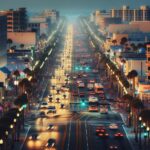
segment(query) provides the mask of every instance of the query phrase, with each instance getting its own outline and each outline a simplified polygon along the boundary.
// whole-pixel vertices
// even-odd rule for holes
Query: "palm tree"
[[[150,126],[150,109],[145,109],[143,110],[142,110],[139,116],[143,117],[142,118],[142,121],[148,123]]]
[[[123,37],[120,42],[120,45],[125,45],[127,43],[128,39],[125,37]]]
[[[20,75],[20,74],[19,70],[15,70],[13,73],[13,74],[15,77],[19,77]]]
[[[28,68],[26,68],[22,71],[26,74],[28,75],[26,76],[31,76],[32,75],[32,71]]]
[[[133,81],[132,86],[133,84],[133,97],[135,94],[135,79],[138,75],[138,74],[136,70],[132,70],[128,73],[127,77],[128,79],[132,79]]]
[[[23,49],[25,45],[24,44],[20,44],[20,48]]]
[[[12,43],[13,43],[12,39],[7,39],[7,44],[9,45],[9,49]]]
[[[144,106],[141,100],[137,99],[134,99],[130,102],[132,102],[131,105],[131,110],[133,117],[133,124],[135,135],[135,140],[137,140],[138,125],[138,115],[144,107]]]
[[[113,39],[115,40],[112,40],[112,42],[115,46],[117,44],[117,40]]]

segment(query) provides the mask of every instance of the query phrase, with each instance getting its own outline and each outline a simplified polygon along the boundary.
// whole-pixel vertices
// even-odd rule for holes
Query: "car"
[[[89,97],[91,95],[95,95],[96,94],[95,91],[89,91],[88,93]]]
[[[88,99],[89,103],[91,103],[98,102],[98,98],[95,96],[89,96]]]
[[[39,113],[39,117],[44,118],[42,117],[46,117],[46,115],[44,111],[42,111]]]
[[[97,134],[102,133],[106,132],[106,129],[104,125],[99,125],[96,129],[96,135],[99,135]]]
[[[48,103],[52,103],[53,99],[54,98],[50,97],[49,96]]]
[[[82,74],[78,74],[78,76],[76,77],[81,78],[82,76]]]
[[[77,76],[73,75],[75,76],[72,76],[73,79],[77,79]]]
[[[94,90],[94,84],[92,83],[88,83],[87,85],[87,89],[90,90]]]
[[[29,140],[39,140],[40,138],[40,136],[36,133],[33,134],[29,136]]]
[[[42,102],[40,105],[40,107],[41,109],[46,108],[48,107],[48,103],[46,102]]]
[[[79,88],[84,88],[85,86],[86,85],[82,82],[78,83],[78,85]]]
[[[79,94],[80,98],[85,97],[85,93],[84,92],[80,92]]]
[[[101,137],[109,137],[109,134],[107,133],[99,133],[98,136]]]
[[[95,80],[94,79],[90,79],[89,82],[90,83],[95,83]]]
[[[49,106],[48,109],[47,114],[52,113],[56,113],[56,107],[54,106]]]
[[[89,111],[92,112],[98,112],[98,106],[89,106]]]
[[[78,92],[77,91],[73,91],[71,92],[72,96],[76,97],[74,96],[78,96]]]
[[[88,74],[83,73],[85,74],[81,75],[84,77],[88,77]]]
[[[77,85],[78,84],[84,82],[81,80],[76,80]]]
[[[60,97],[56,98],[56,103],[60,103],[60,98],[58,98]]]
[[[93,73],[97,73],[100,72],[96,69],[93,69],[92,71]]]
[[[118,125],[114,123],[113,123],[109,125],[109,129],[115,130],[118,129]]]
[[[124,134],[120,132],[118,132],[114,134],[114,137],[117,138],[123,138],[124,136]]]
[[[52,124],[49,124],[47,128],[48,130],[52,130],[56,127]]]
[[[49,140],[48,138],[47,144],[44,146],[50,148],[55,147],[56,143],[55,139],[50,138]]]
[[[118,148],[119,150],[118,145],[115,145],[113,144],[109,146],[109,150],[118,150]]]
[[[63,104],[65,103],[61,103],[60,106],[61,109],[63,109],[65,105]]]
[[[108,112],[108,108],[104,107],[101,107],[100,109],[100,113],[105,114],[109,113]]]

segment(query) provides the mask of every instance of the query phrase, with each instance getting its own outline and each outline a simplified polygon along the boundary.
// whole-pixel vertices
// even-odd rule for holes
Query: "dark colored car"
[[[50,148],[55,147],[56,143],[55,139],[48,139],[46,146],[46,147]]]

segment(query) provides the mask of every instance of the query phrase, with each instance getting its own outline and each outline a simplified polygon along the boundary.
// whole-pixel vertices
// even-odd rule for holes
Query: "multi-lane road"
[[[39,104],[32,108],[31,112],[27,118],[25,124],[29,126],[30,130],[25,137],[25,141],[23,140],[23,145],[22,149],[25,150],[31,149],[34,150],[42,150],[47,149],[46,146],[48,139],[54,139],[56,143],[54,147],[50,148],[49,149],[66,150],[109,150],[109,145],[116,145],[119,150],[131,150],[130,145],[124,130],[124,124],[120,116],[120,114],[112,110],[111,103],[109,102],[108,110],[108,114],[101,114],[98,109],[98,112],[89,112],[89,104],[88,102],[89,92],[87,89],[87,85],[90,80],[95,80],[95,82],[101,82],[104,86],[105,97],[111,94],[106,85],[110,83],[108,83],[107,79],[99,69],[97,70],[96,66],[92,47],[90,46],[88,36],[83,32],[81,27],[78,24],[68,25],[67,32],[63,35],[65,39],[61,41],[58,52],[54,60],[53,71],[49,74],[53,74],[48,81],[46,89],[44,96],[43,101],[47,102],[47,106],[54,106],[56,110],[56,113],[51,113],[47,114],[48,108],[41,109]],[[101,125],[105,126],[106,132],[110,135],[107,138],[103,137],[98,137],[96,134],[96,128]],[[117,131],[111,130],[109,128],[110,123],[116,123],[118,127]],[[125,136],[121,139],[116,139],[113,135],[117,132],[120,132]],[[35,133],[39,135],[39,139],[35,140],[30,140],[29,137]],[[77,83],[78,79],[83,81],[85,87],[79,88]],[[48,102],[48,95],[52,95],[52,102]],[[40,112],[44,112],[45,116],[40,118],[39,114]],[[55,128],[47,129],[50,123]],[[60,108],[61,104],[64,104],[64,108]],[[76,96],[72,94],[76,92]],[[96,95],[99,99],[101,98],[97,95]]]

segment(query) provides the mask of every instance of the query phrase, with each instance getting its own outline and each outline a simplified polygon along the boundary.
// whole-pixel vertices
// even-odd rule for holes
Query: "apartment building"
[[[6,56],[7,42],[7,20],[6,16],[4,16],[0,15],[0,67],[2,67],[6,65]]]
[[[122,8],[118,9],[111,9],[111,17],[118,17],[122,18],[123,23],[124,22],[137,21],[146,21],[150,20],[150,7],[148,6],[141,6],[140,8],[134,9],[130,9],[129,6],[123,6]]]
[[[150,44],[148,44],[147,47],[146,55],[147,61],[146,60],[147,70],[147,78],[149,82],[150,80]]]
[[[7,18],[7,32],[21,32],[26,31],[27,27],[27,21],[28,21],[27,17],[27,13],[26,8],[19,8],[15,10],[12,10],[14,9],[0,11],[0,15],[5,15]]]

